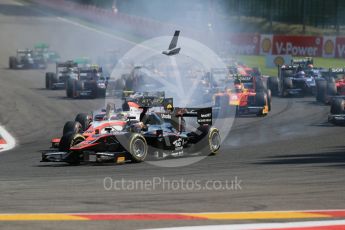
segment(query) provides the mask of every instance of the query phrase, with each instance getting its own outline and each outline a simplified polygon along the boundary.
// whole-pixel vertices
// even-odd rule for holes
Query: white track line
[[[244,224],[222,225],[213,225],[195,226],[181,227],[163,228],[145,229],[148,230],[252,230],[269,229],[273,229],[296,228],[318,227],[327,226],[339,226],[345,225],[345,220],[332,220],[328,221],[312,221],[298,222],[276,223],[264,223]]]
[[[16,143],[15,139],[11,136],[11,135],[4,127],[0,126],[0,134],[2,137],[6,142],[6,144],[2,144],[0,145],[1,149],[0,147],[0,152],[6,151],[11,149],[15,147]]]

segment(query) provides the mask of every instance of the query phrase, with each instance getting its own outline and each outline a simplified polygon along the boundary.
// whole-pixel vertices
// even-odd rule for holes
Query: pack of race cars
[[[209,106],[185,107],[181,108],[173,106],[173,98],[166,98],[164,92],[154,92],[155,89],[160,89],[161,85],[147,81],[148,77],[162,77],[162,74],[148,66],[132,66],[131,70],[117,79],[111,79],[109,74],[117,56],[112,52],[109,58],[98,59],[101,65],[93,64],[89,58],[78,58],[74,60],[60,61],[60,56],[45,43],[39,43],[32,49],[17,50],[17,56],[9,58],[9,69],[45,69],[49,63],[55,63],[55,72],[46,72],[45,77],[45,87],[50,90],[64,89],[68,98],[98,98],[122,96],[122,105],[108,104],[107,108],[95,114],[87,114],[81,113],[76,116],[74,121],[67,121],[63,128],[62,136],[51,140],[51,148],[42,153],[42,162],[65,162],[71,164],[79,164],[83,162],[140,162],[152,159],[161,159],[194,155],[203,155],[216,154],[220,148],[221,142],[220,131],[212,125],[215,118],[222,118],[232,116],[265,116],[272,110],[272,96],[286,97],[295,95],[304,96],[315,96],[316,101],[326,104],[330,104],[330,113],[327,120],[334,124],[345,124],[345,68],[314,68],[312,58],[293,59],[290,65],[278,66],[278,77],[264,77],[258,68],[251,68],[242,64],[234,63],[225,68],[213,68],[208,71],[194,71],[194,75],[201,76],[197,85],[198,90],[195,96],[199,105],[207,104]],[[186,118],[190,124],[186,126]],[[195,119],[191,124],[190,118]]]

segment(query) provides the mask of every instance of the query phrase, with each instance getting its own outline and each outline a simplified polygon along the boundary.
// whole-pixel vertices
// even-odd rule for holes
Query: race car
[[[46,89],[65,89],[68,79],[76,79],[79,72],[77,63],[71,60],[64,62],[57,62],[56,65],[56,71],[55,73],[51,72],[47,72],[45,75],[45,83]]]
[[[121,162],[126,161],[141,162],[151,158],[158,159],[163,159],[169,157],[179,157],[197,154],[216,154],[219,150],[221,141],[218,129],[212,126],[212,108],[175,108],[173,112],[161,112],[149,111],[150,107],[143,106],[138,120],[137,118],[128,116],[126,118],[114,120],[114,126],[104,127],[105,133],[101,133],[100,129],[96,129],[95,134],[87,136],[81,135],[73,130],[64,134],[60,141],[59,146],[60,151],[54,152],[42,152],[42,162],[66,162],[72,164],[78,164],[82,162]],[[184,117],[196,117],[198,126],[193,129],[184,125]]]
[[[269,77],[267,81],[267,86],[271,91],[273,95],[284,97],[291,95],[314,95],[316,91],[316,84],[314,75],[307,74],[303,69],[303,67],[294,65],[287,66],[286,64],[282,66],[278,66],[278,77]]]
[[[39,54],[35,54],[32,49],[25,49],[23,50],[17,50],[16,56],[11,56],[9,59],[9,68],[12,69],[44,69],[48,66],[43,56]]]
[[[316,81],[316,100],[323,103],[327,104],[331,103],[333,99],[338,98],[345,98],[345,68],[328,68],[330,69],[326,69],[320,70],[321,76],[322,77],[317,78]]]
[[[266,116],[271,109],[271,91],[265,88],[261,77],[253,75],[238,75],[233,82],[231,80],[227,83],[228,85],[225,90],[217,93],[214,96],[214,109],[215,113],[219,116],[226,116],[233,110],[236,116],[239,116],[247,114],[254,114],[257,116]],[[230,84],[234,84],[234,86],[229,85]]]
[[[38,43],[34,45],[34,53],[37,55],[43,56],[45,62],[50,63],[54,63],[60,60],[60,55],[56,52],[49,49],[49,45],[45,43]]]
[[[69,98],[90,97],[91,98],[106,97],[106,89],[109,79],[103,76],[102,67],[95,65],[93,65],[89,67],[79,67],[78,72],[75,78],[71,78],[67,79],[66,88],[66,96]]]

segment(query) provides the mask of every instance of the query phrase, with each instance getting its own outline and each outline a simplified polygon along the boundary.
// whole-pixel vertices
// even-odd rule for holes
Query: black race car
[[[60,146],[72,146],[66,151],[50,151],[42,153],[42,162],[66,162],[72,164],[78,164],[81,162],[121,162],[126,161],[141,162],[151,158],[156,159],[162,159],[170,157],[180,157],[189,155],[212,154],[216,154],[219,150],[221,141],[218,129],[212,126],[212,108],[176,108],[172,111],[157,112],[153,111],[148,111],[150,107],[142,107],[142,111],[139,119],[129,116],[124,116],[113,125],[105,128],[106,132],[96,132],[96,134],[86,137],[74,131],[68,132],[61,138]],[[186,117],[196,117],[195,126],[191,125],[186,126]]]
[[[47,72],[45,76],[46,89],[65,89],[66,85],[66,82],[70,79],[76,79],[79,72],[78,67],[78,63],[75,62],[71,60],[64,62],[57,62],[56,65],[56,71],[55,73],[51,72]]]
[[[47,65],[46,61],[42,55],[36,53],[29,49],[24,49],[26,50],[17,50],[16,56],[11,56],[9,59],[9,68],[12,69],[46,69]]]
[[[106,97],[106,89],[109,79],[103,75],[102,67],[95,65],[94,66],[84,67],[78,67],[78,73],[76,78],[71,78],[67,79],[66,92],[66,96],[70,98],[89,97],[93,98],[102,97]]]
[[[292,65],[288,66],[284,65],[282,66],[278,66],[278,77],[269,77],[267,81],[267,86],[271,91],[273,95],[284,97],[291,95],[312,95],[316,93],[316,84],[315,79],[313,75],[306,74],[301,66]]]

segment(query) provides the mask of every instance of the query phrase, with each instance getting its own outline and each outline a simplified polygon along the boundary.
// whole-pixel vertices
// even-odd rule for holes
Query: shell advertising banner
[[[345,56],[345,37],[336,37],[335,48],[335,57],[340,58],[344,58]]]
[[[301,36],[281,35],[273,35],[273,40],[272,55],[284,55],[301,56],[305,56],[318,57],[322,56],[323,36]]]
[[[260,34],[230,34],[228,37],[229,39],[226,45],[226,50],[233,54],[259,55],[260,39]]]

